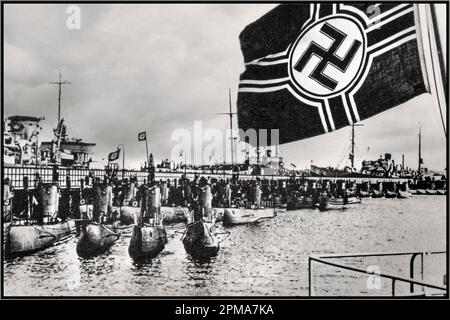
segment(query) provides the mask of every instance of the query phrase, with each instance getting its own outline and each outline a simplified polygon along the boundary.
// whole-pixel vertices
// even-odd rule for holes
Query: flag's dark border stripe
[[[406,3],[408,4],[407,6],[400,9],[394,11],[388,15],[384,17],[383,17],[378,21],[381,22],[382,22],[403,11],[406,10],[413,8],[413,4],[411,3]],[[398,6],[399,5],[403,4],[404,3],[400,3],[396,6],[388,9],[384,11],[385,12]],[[373,19],[376,19],[376,16],[374,16]],[[381,14],[383,14],[383,12],[382,10]]]
[[[408,13],[381,26],[379,29],[373,29],[367,33],[367,46],[369,47],[378,43],[402,31],[411,27],[415,26],[415,22],[414,11]]]
[[[388,2],[386,3],[379,3],[379,6],[377,6],[381,9],[381,13],[384,13],[400,5],[405,4],[409,4],[409,1],[408,3],[404,2],[394,2],[390,3]]]
[[[245,70],[240,76],[240,80],[272,80],[281,78],[285,78],[289,76],[287,64],[289,63],[285,62],[287,63],[282,63],[278,64],[261,66],[262,65],[247,65]]]
[[[374,54],[378,51],[382,50],[390,45],[394,44],[394,43],[399,41],[409,36],[416,34],[416,30],[412,30],[406,33],[401,36],[395,38],[381,46],[380,46],[369,51],[368,52],[369,56],[370,54]],[[413,41],[412,39],[411,41]]]
[[[336,96],[328,99],[328,104],[330,108],[330,112],[333,118],[333,121],[335,126],[335,130],[339,130],[338,129],[346,126],[349,125],[346,113],[342,96]],[[342,119],[346,119],[343,122]]]

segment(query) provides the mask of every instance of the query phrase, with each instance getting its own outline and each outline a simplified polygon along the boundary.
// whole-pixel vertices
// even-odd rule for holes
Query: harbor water
[[[163,251],[153,261],[143,264],[135,264],[129,256],[128,251],[132,227],[123,229],[121,237],[108,252],[92,259],[85,259],[77,257],[75,236],[63,243],[31,255],[4,262],[4,295],[10,296],[181,296],[308,296],[308,258],[312,255],[341,253],[424,251],[437,251],[446,249],[446,196],[416,196],[406,199],[381,199],[363,198],[361,204],[350,207],[346,210],[322,212],[310,209],[280,212],[275,218],[252,225],[241,225],[224,229],[232,234],[222,242],[218,255],[208,261],[194,261],[186,252],[180,240],[184,228],[168,228],[168,234],[172,236]],[[325,266],[314,268],[316,293],[320,295],[347,295],[368,294],[383,295],[387,292],[373,292],[365,286],[367,279]],[[409,270],[408,262],[381,257],[371,259],[370,264],[379,266],[383,272],[405,275]],[[425,273],[441,286],[445,266],[445,258],[432,268],[428,267]]]

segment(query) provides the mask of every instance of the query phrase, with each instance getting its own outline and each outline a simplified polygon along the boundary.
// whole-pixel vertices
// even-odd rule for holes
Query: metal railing
[[[391,292],[392,296],[396,296],[396,287],[397,283],[406,283],[410,285],[410,293],[411,295],[415,294],[415,287],[419,285],[422,289],[426,288],[440,290],[443,294],[447,294],[447,287],[445,287],[425,282],[424,281],[424,256],[446,254],[446,251],[436,251],[432,252],[405,252],[383,253],[339,254],[331,254],[316,256],[310,256],[308,262],[309,296],[316,296],[315,291],[313,269],[313,262],[324,264],[329,266],[372,276],[377,276],[381,278],[386,278],[391,280]],[[410,278],[408,278],[386,273],[377,273],[359,268],[334,262],[327,261],[330,259],[351,258],[380,257],[385,256],[410,256],[409,269]],[[415,258],[420,257],[420,280],[414,279],[415,275]]]

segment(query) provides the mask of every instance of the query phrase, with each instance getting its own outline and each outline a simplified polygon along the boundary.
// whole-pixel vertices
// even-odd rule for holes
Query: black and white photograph
[[[58,298],[151,298],[241,298],[243,303],[211,308],[196,301],[173,308],[173,316],[251,315],[274,315],[278,311],[268,302],[248,305],[245,298],[326,299],[448,299],[448,280],[448,2],[219,2],[38,2],[2,2],[2,273],[1,299]]]

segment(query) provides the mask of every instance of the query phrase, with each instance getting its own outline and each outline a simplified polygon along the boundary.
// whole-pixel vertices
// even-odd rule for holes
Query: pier
[[[23,178],[28,177],[29,183],[28,188],[32,190],[35,186],[34,176],[38,173],[43,183],[52,183],[53,167],[18,166],[5,164],[3,168],[3,179],[9,178],[11,186],[16,189],[23,189]],[[209,170],[182,170],[156,169],[154,178],[158,181],[168,181],[173,182],[183,177],[192,180],[196,177],[202,177],[220,180],[221,179],[231,179],[234,173],[228,172],[215,172],[213,173]],[[67,186],[67,177],[70,177],[71,189],[77,189],[81,187],[81,181],[90,174],[95,178],[103,178],[107,170],[103,169],[69,168],[60,167],[56,169],[58,174],[58,186],[64,190]],[[372,184],[379,182],[396,182],[401,183],[410,181],[412,179],[388,177],[367,177],[327,176],[322,177],[302,175],[297,175],[293,179],[314,181],[323,180],[336,180],[351,181],[358,184],[368,182]],[[288,180],[293,178],[293,176],[283,175],[256,175],[240,173],[239,180],[254,180],[258,179],[277,180]],[[132,177],[136,177],[139,184],[142,184],[148,177],[147,171],[131,170],[124,170],[124,179],[129,179]]]

